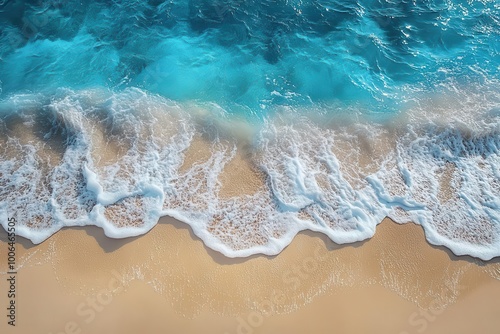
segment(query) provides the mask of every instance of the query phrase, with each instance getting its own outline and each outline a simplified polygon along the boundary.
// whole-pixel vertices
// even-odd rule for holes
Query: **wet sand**
[[[99,228],[92,227],[64,229],[36,247],[25,239],[18,239],[17,315],[16,327],[7,326],[5,318],[0,324],[2,333],[240,333],[397,333],[497,333],[500,321],[496,313],[500,306],[500,265],[496,259],[487,263],[467,257],[457,257],[443,247],[435,247],[428,244],[420,227],[413,224],[398,225],[387,219],[378,226],[375,236],[367,241],[349,245],[337,245],[322,235],[304,231],[279,255],[231,259],[209,249],[193,234],[188,226],[171,218],[162,218],[159,224],[144,236],[119,240],[106,238]],[[0,246],[1,303],[7,306],[6,261],[6,234],[2,230]]]

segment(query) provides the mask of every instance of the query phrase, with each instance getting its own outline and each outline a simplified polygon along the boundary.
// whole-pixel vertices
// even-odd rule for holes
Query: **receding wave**
[[[62,89],[52,96],[37,94],[14,95],[0,104],[1,147],[0,170],[0,219],[6,228],[7,216],[17,216],[19,234],[38,244],[65,226],[97,225],[103,228],[107,236],[117,238],[140,235],[151,229],[164,214],[186,222],[208,246],[229,256],[246,256],[257,253],[276,254],[282,250],[300,230],[308,229],[324,233],[337,243],[347,243],[370,238],[383,218],[388,216],[401,223],[412,221],[422,225],[430,243],[447,246],[457,254],[467,254],[486,259],[500,255],[500,105],[494,88],[489,92],[457,89],[437,100],[435,96],[387,119],[349,110],[349,118],[342,117],[340,111],[329,115],[319,111],[299,112],[277,108],[271,117],[257,123],[227,115],[222,108],[212,104],[179,103],[134,88],[115,93],[99,89],[76,91]]]

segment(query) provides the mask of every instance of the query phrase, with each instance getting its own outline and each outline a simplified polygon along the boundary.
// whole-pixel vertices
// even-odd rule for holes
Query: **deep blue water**
[[[419,92],[433,92],[443,83],[450,82],[466,85],[498,76],[500,63],[500,5],[499,1],[431,0],[374,0],[244,1],[240,0],[100,1],[79,1],[63,0],[41,1],[2,0],[0,7],[0,64],[1,98],[20,92],[50,92],[59,87],[78,89],[102,86],[116,91],[128,87],[138,87],[174,100],[193,100],[217,103],[229,111],[264,114],[271,105],[357,105],[375,111],[395,111]]]

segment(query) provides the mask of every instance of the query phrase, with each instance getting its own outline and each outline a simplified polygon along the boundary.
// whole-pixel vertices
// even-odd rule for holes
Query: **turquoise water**
[[[282,1],[89,1],[12,1],[3,1],[0,14],[1,36],[0,43],[2,96],[23,92],[50,92],[59,87],[78,89],[104,87],[113,90],[136,87],[176,100],[194,100],[215,102],[230,111],[264,114],[267,107],[276,105],[357,104],[378,111],[396,111],[418,91],[435,91],[440,84],[451,80],[467,84],[498,76],[500,41],[500,4],[496,1]]]
[[[20,234],[40,243],[63,226],[100,225],[111,238],[143,234],[155,225],[158,217],[169,214],[189,224],[207,245],[232,257],[258,253],[275,254],[288,244],[298,231],[308,229],[323,232],[339,244],[370,238],[385,215],[403,223],[410,220],[422,225],[430,243],[445,245],[458,254],[471,254],[485,259],[500,255],[500,3],[496,1],[417,1],[347,0],[313,1],[172,0],[168,1],[38,1],[0,0],[0,142],[3,148],[0,163],[0,217],[5,225],[10,214],[18,216]],[[221,196],[219,178],[225,166],[241,151],[238,141],[246,142],[251,164],[265,175],[265,185],[257,193],[228,199]],[[209,160],[185,170],[181,169],[188,147],[199,135],[211,139]],[[104,156],[115,149],[116,157],[105,163]]]

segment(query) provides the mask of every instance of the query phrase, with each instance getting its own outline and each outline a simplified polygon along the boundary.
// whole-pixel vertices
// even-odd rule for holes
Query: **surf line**
[[[8,218],[7,231],[8,235],[7,236],[8,241],[7,246],[8,253],[7,254],[7,262],[8,266],[7,273],[8,291],[7,293],[8,301],[7,313],[8,325],[12,326],[16,325],[16,281],[17,277],[16,264],[16,230],[15,232],[16,218]]]

